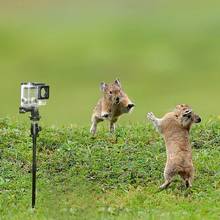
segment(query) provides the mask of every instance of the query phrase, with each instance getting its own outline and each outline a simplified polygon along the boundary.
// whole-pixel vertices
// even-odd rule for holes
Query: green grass
[[[178,176],[167,190],[163,191],[158,190],[159,185],[163,182],[163,170],[166,157],[165,148],[163,140],[149,124],[141,123],[119,126],[114,136],[109,134],[105,126],[99,128],[97,137],[92,138],[88,131],[90,127],[79,127],[75,126],[63,127],[44,127],[38,139],[38,162],[37,185],[37,206],[34,211],[30,208],[31,198],[31,140],[29,136],[29,124],[15,122],[8,118],[2,118],[0,124],[0,220],[37,219],[41,220],[48,219],[176,219],[220,219],[220,121],[216,117],[192,128],[192,140],[194,164],[196,169],[195,181],[191,189],[186,190]]]

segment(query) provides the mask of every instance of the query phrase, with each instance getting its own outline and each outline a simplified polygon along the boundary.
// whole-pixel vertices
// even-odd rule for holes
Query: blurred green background
[[[220,24],[219,1],[131,1],[25,1],[1,2],[0,13],[0,96],[1,102],[0,117],[9,116],[21,119],[28,118],[24,116],[19,116],[18,111],[20,99],[20,82],[29,81],[47,82],[51,87],[51,95],[48,105],[42,108],[43,121],[49,125],[65,125],[72,124],[85,125],[89,123],[92,110],[101,94],[98,86],[101,81],[112,82],[116,77],[120,79],[125,91],[136,104],[136,108],[133,113],[122,118],[121,123],[145,121],[146,112],[153,111],[159,116],[172,109],[177,103],[189,103],[204,119],[211,115],[219,115],[220,111],[219,93],[220,89]]]

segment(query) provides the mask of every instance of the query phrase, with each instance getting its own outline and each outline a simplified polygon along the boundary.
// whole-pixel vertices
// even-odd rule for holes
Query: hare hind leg
[[[113,120],[110,120],[110,124],[109,127],[110,133],[114,133],[115,131],[115,126],[116,128],[115,123],[116,123],[118,118],[114,118]]]
[[[193,177],[193,169],[191,169],[188,171],[181,172],[179,173],[182,178],[183,179],[185,184],[187,188],[192,187]]]
[[[176,174],[174,169],[173,169],[167,165],[166,166],[164,172],[164,176],[165,182],[160,186],[160,190],[161,188],[162,190],[167,188],[171,183],[173,178],[175,175]]]
[[[93,116],[92,119],[92,124],[90,129],[90,133],[93,135],[97,134],[96,133],[97,128],[97,124],[102,121],[104,120],[96,116]]]

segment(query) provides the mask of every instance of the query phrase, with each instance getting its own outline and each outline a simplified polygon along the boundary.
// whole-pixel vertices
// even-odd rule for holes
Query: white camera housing
[[[30,82],[26,83],[21,83],[21,108],[24,109],[38,108],[40,106],[46,105],[47,101],[49,98],[49,86],[43,83],[33,83]]]

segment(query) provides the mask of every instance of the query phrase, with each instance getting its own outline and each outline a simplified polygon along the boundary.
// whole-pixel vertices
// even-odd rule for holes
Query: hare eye
[[[110,94],[112,94],[112,91],[109,91]]]
[[[191,114],[184,114],[183,117],[190,119],[191,118]]]

